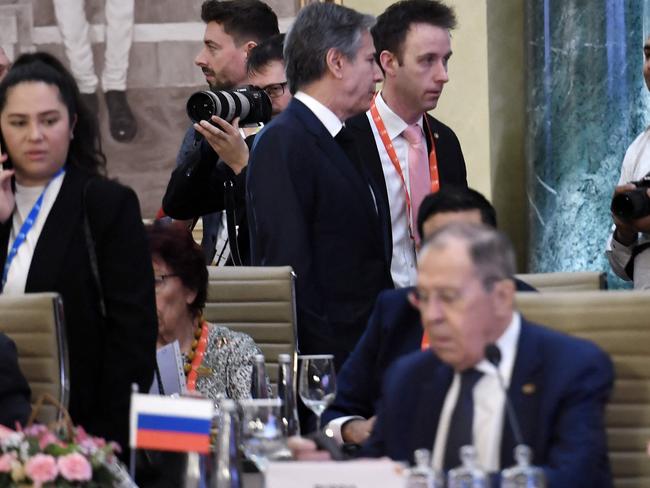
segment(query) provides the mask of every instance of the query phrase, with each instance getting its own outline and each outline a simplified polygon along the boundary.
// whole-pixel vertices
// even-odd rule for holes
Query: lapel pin
[[[439,134],[436,132],[435,131],[433,135],[435,139],[439,139]]]
[[[527,383],[522,386],[522,393],[526,394],[527,395],[531,395],[535,393],[536,391],[536,385],[532,383]]]

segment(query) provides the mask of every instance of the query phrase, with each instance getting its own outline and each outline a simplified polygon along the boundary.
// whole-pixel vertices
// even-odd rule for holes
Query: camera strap
[[[637,256],[649,248],[650,248],[650,242],[646,242],[635,247],[632,251],[632,255],[625,268],[625,271],[629,278],[633,280],[634,278],[634,263]]]
[[[230,254],[232,262],[234,266],[242,266],[242,262],[238,246],[236,223],[236,214],[234,190],[234,184],[231,179],[224,182],[224,203],[226,214],[226,219],[228,239],[228,244],[230,248]]]

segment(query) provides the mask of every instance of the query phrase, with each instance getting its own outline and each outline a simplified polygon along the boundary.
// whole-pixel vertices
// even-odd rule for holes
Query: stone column
[[[529,224],[530,228],[529,255],[530,272],[586,270],[610,271],[604,251],[611,224],[609,208],[613,188],[618,180],[625,149],[650,121],[650,98],[642,77],[642,44],[650,32],[647,25],[650,13],[650,0],[527,0],[527,100],[528,130],[527,143]]]

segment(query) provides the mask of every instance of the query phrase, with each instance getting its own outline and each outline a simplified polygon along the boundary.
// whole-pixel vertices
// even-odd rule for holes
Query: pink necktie
[[[421,203],[424,198],[431,190],[431,186],[426,144],[423,135],[421,127],[416,124],[408,126],[402,134],[408,143],[408,164],[409,182],[411,206],[411,227],[417,246],[420,242],[420,238],[417,234],[416,228],[418,211]]]

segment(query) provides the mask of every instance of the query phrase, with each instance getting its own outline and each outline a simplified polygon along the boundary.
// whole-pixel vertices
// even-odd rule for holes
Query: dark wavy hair
[[[163,221],[156,221],[155,223],[146,227],[149,241],[149,247],[152,259],[162,261],[181,281],[186,288],[197,293],[194,301],[188,306],[194,315],[198,316],[204,307],[207,296],[208,273],[203,252],[199,245],[195,242],[189,230],[177,223],[167,223]]]
[[[204,23],[214,22],[222,24],[224,31],[229,35],[234,38],[236,43],[240,44],[252,40],[259,43],[279,33],[278,22],[275,12],[265,3],[259,0],[206,0],[201,7],[201,17]]]
[[[73,138],[70,143],[67,162],[90,173],[105,175],[106,169],[106,159],[101,147],[101,141],[96,117],[82,101],[78,87],[72,75],[57,58],[50,54],[43,52],[37,52],[22,55],[18,57],[5,77],[0,84],[0,112],[4,110],[11,88],[22,83],[41,82],[57,87],[61,100],[67,108],[71,123],[76,120],[73,131]],[[5,149],[4,139],[0,129],[0,142]]]
[[[403,54],[402,50],[408,31],[412,24],[419,23],[427,24],[445,29],[451,30],[456,27],[456,19],[454,10],[438,0],[403,0],[390,5],[377,19],[377,23],[371,30],[377,55],[386,50],[396,55],[397,59],[401,63]]]
[[[425,239],[423,232],[424,222],[437,213],[479,210],[481,215],[481,220],[484,224],[493,228],[497,228],[497,222],[496,211],[489,201],[479,192],[471,188],[447,185],[441,188],[438,192],[429,194],[423,199],[418,211],[417,222],[417,229],[421,238]]]
[[[285,34],[278,34],[266,39],[251,50],[247,60],[247,71],[249,75],[260,72],[262,70],[273,61],[277,61],[284,62],[283,49]]]

